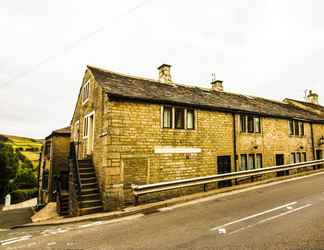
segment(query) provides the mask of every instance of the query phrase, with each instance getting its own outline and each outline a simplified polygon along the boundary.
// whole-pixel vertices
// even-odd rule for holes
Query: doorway
[[[316,151],[316,160],[319,160],[323,158],[323,154],[322,150],[318,149]]]
[[[217,174],[221,174],[230,173],[231,171],[231,156],[218,156],[217,159]],[[227,187],[232,186],[232,181],[230,180],[224,180],[226,181],[222,181],[218,182],[218,188]]]
[[[276,166],[279,166],[284,165],[284,154],[276,154],[275,157]],[[289,170],[284,170],[286,171],[281,171],[277,172],[277,177],[288,175],[289,175]]]
[[[93,151],[94,141],[94,113],[91,113],[85,117],[85,135],[84,133],[85,141],[86,151],[86,155],[91,155]]]

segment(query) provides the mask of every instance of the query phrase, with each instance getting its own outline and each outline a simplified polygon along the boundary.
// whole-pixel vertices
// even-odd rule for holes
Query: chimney
[[[312,90],[310,90],[307,96],[307,102],[315,104],[319,105],[317,104],[319,104],[319,99],[318,101],[319,97],[318,94],[312,92]]]
[[[162,64],[162,65],[158,67],[159,73],[159,81],[167,84],[173,85],[171,76],[171,72],[170,71],[171,65],[166,64]]]
[[[211,83],[212,87],[212,90],[222,92],[224,91],[223,85],[223,81],[219,80],[213,80]]]

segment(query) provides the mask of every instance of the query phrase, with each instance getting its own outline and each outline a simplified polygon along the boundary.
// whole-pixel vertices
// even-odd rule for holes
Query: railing
[[[132,184],[133,193],[135,197],[135,204],[137,204],[139,196],[146,194],[154,193],[164,191],[180,188],[195,186],[199,185],[203,185],[205,192],[207,184],[221,181],[237,179],[247,177],[252,177],[257,175],[261,175],[271,173],[275,173],[281,171],[290,170],[313,166],[315,170],[317,165],[324,164],[324,159],[321,160],[318,160],[298,163],[285,165],[262,168],[235,172],[216,175],[206,176],[187,179],[156,183],[153,184],[139,185]]]
[[[75,142],[71,142],[70,144],[69,163],[69,171],[73,178],[72,179],[74,186],[75,191],[76,189],[77,195],[79,195],[81,191],[81,187],[80,174],[79,167],[78,158],[76,150]]]

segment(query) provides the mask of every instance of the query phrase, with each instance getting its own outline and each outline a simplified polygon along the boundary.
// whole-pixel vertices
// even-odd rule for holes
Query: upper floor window
[[[82,102],[83,104],[87,102],[89,98],[90,94],[90,81],[87,81],[84,85],[82,89]]]
[[[240,115],[240,128],[241,132],[256,133],[261,133],[261,120],[259,116],[251,115]]]
[[[192,109],[183,108],[181,107],[163,106],[162,109],[162,128],[186,129],[190,130],[195,129],[195,111]]]
[[[305,135],[304,126],[304,122],[295,120],[289,120],[288,124],[289,134],[290,135],[300,136],[304,136]]]
[[[89,121],[88,116],[84,118],[83,134],[84,139],[85,138],[88,137],[88,131]]]

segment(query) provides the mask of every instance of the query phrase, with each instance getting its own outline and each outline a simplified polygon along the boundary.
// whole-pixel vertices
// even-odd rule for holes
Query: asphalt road
[[[230,194],[206,198],[201,200],[158,210],[149,214],[140,214],[112,221],[88,222],[51,227],[26,228],[4,231],[0,232],[0,249],[117,249],[268,249],[324,249],[324,173],[314,176],[275,185],[254,189],[239,193],[235,192]]]

